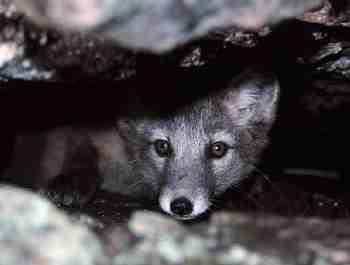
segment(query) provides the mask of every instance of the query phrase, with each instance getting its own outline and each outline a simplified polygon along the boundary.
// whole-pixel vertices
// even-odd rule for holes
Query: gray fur
[[[194,204],[194,210],[189,216],[183,217],[176,216],[182,219],[193,218],[206,211],[210,206],[210,199],[220,194],[232,186],[237,184],[250,173],[264,148],[268,142],[268,133],[274,121],[277,107],[279,92],[279,84],[273,75],[250,70],[245,72],[232,80],[227,87],[206,97],[186,107],[181,108],[171,115],[163,117],[145,115],[136,119],[119,120],[118,125],[118,130],[127,144],[127,154],[130,160],[134,161],[133,167],[136,174],[152,188],[152,194],[159,195],[159,202],[162,209],[172,215],[169,204],[174,199],[182,196],[187,198]],[[230,148],[226,155],[219,159],[210,159],[207,154],[210,143],[222,141],[228,144]],[[152,144],[157,139],[169,140],[173,151],[171,156],[165,158],[157,155]]]
[[[177,109],[170,115],[151,115],[146,112],[142,115],[121,118],[117,120],[115,128],[93,129],[59,128],[42,135],[46,152],[39,160],[39,168],[46,169],[39,172],[40,176],[49,179],[66,172],[79,170],[82,166],[71,166],[76,150],[87,150],[93,158],[90,162],[84,161],[97,171],[102,180],[102,188],[112,191],[132,195],[158,198],[160,206],[164,211],[181,219],[192,219],[210,209],[211,199],[238,183],[249,174],[268,141],[268,133],[274,121],[279,93],[278,81],[270,74],[247,71],[231,80],[226,87],[198,100],[191,104]],[[193,205],[193,211],[185,216],[175,216],[170,207],[171,202],[178,197],[186,197]],[[227,144],[229,148],[225,156],[218,159],[207,156],[210,144],[221,141]],[[154,143],[157,139],[170,141],[172,152],[169,157],[160,157],[155,150]],[[11,168],[20,168],[14,163]],[[20,173],[25,175],[25,169]],[[7,174],[14,174],[9,170]]]

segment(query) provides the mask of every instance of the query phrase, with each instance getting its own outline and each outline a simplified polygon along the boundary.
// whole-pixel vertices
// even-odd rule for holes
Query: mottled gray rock
[[[192,39],[202,36],[215,28],[235,25],[247,29],[257,29],[269,23],[275,23],[287,18],[298,16],[310,9],[320,5],[321,0],[257,0],[251,1],[245,0],[241,1],[223,0],[208,1],[204,0],[132,0],[106,0],[102,1],[88,0],[81,1],[73,0],[44,0],[40,1],[32,0],[15,0],[19,7],[38,23],[66,29],[75,30],[102,32],[127,47],[151,50],[157,52],[169,50]]]
[[[28,56],[28,48],[31,46],[28,40],[28,34],[30,34],[20,15],[11,0],[0,0],[0,21],[2,21],[0,28],[0,78],[5,80],[7,76],[14,78],[33,79],[47,80],[55,77],[55,70],[36,65],[33,61],[33,56]],[[46,36],[42,36],[44,40]],[[38,41],[38,43],[42,41]]]
[[[309,22],[322,24],[330,26],[341,26],[350,27],[350,5],[349,1],[340,0],[325,0],[324,5],[321,9],[311,12],[304,13],[302,17],[301,15],[301,19]]]
[[[134,53],[120,48],[113,43],[100,36],[90,36],[81,32],[75,33],[65,33],[54,30],[41,29],[29,22],[15,6],[12,0],[0,0],[0,79],[9,79],[13,78],[29,80],[62,81],[62,80],[73,81],[84,79],[90,79],[119,80],[133,75],[135,71],[135,57]]]
[[[130,265],[157,264],[237,264],[252,265],[275,264],[302,265],[321,264],[325,265],[350,264],[350,238],[349,221],[328,222],[317,219],[290,219],[278,217],[267,216],[255,218],[254,216],[222,213],[214,214],[210,222],[188,226],[184,226],[172,219],[149,212],[138,212],[133,216],[128,225],[130,236],[125,236],[125,229],[122,238],[128,238],[127,245],[120,244],[115,250],[113,265],[126,264]],[[338,238],[341,231],[343,238]]]
[[[136,72],[136,60],[141,71],[157,74],[157,70],[149,57],[139,64],[142,54],[136,54],[116,46],[116,42],[107,39],[105,35],[114,23],[109,24],[102,28],[94,28],[92,34],[80,32],[65,32],[54,29],[44,29],[31,23],[17,9],[11,0],[0,0],[0,36],[0,78],[5,79],[16,78],[30,80],[71,81],[92,80],[119,80],[134,76]],[[286,34],[274,39],[273,44],[277,49],[273,55],[277,58],[287,57],[296,54],[297,58],[320,72],[334,73],[341,76],[349,76],[347,68],[348,63],[346,47],[348,40],[344,41],[348,35],[346,31],[347,22],[350,18],[349,6],[343,1],[325,1],[323,7],[303,15],[298,19],[318,23],[318,25],[307,23],[292,33],[293,29],[288,25],[284,25]],[[265,54],[264,50],[258,53],[232,53],[232,48],[238,46],[246,49],[259,47],[267,39],[275,33],[276,27],[262,27],[252,30],[244,30],[237,26],[231,26],[212,31],[204,38],[197,42],[190,43],[156,59],[157,60],[188,67],[202,65],[222,57],[227,58],[232,57],[237,64],[237,55],[241,58],[240,63]],[[141,41],[149,42],[156,32],[157,27],[144,35],[140,30]],[[32,1],[23,1],[18,4],[25,7],[30,10]],[[62,3],[72,1],[77,4],[74,0],[54,1],[59,7]],[[108,1],[101,1],[100,11],[108,5]],[[341,27],[334,29],[325,27],[321,25],[336,25]],[[322,60],[323,65],[319,67],[313,63]],[[183,34],[181,43],[185,41],[188,31]],[[154,45],[161,45],[167,38],[161,41],[156,41]],[[233,6],[237,3],[246,4],[245,1],[233,1]],[[287,53],[278,54],[281,50],[289,50]],[[126,6],[131,5],[137,3],[128,1]],[[295,1],[298,8],[302,1]],[[341,44],[341,53],[336,47]],[[308,42],[310,38],[314,38],[314,42]],[[135,19],[140,19],[136,12]],[[130,33],[123,31],[123,36]],[[44,3],[49,0],[35,2]],[[276,10],[282,6],[276,5]],[[298,37],[298,43],[293,42]],[[337,51],[337,56],[331,56]],[[287,1],[288,5],[294,1]],[[263,10],[268,9],[268,4]],[[91,9],[91,4],[86,6]]]
[[[99,265],[108,264],[108,260],[105,255],[101,245],[95,236],[84,227],[80,225],[72,223],[67,217],[48,202],[39,196],[27,191],[1,185],[0,188],[0,246],[1,252],[0,265],[17,265],[21,264],[36,265],[74,265],[78,264],[83,265]]]

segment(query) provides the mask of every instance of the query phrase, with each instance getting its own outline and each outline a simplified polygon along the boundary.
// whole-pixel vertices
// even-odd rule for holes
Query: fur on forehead
[[[248,126],[257,123],[272,123],[275,117],[279,95],[279,84],[277,78],[270,72],[256,68],[252,68],[245,71],[233,79],[232,80],[220,95],[220,100],[234,123],[239,126]]]

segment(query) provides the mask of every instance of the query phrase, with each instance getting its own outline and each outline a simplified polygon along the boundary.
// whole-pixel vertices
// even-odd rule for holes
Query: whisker
[[[127,186],[126,189],[130,189],[131,191],[134,190],[140,185],[144,184],[144,180],[141,179],[141,180],[134,182]]]
[[[284,196],[282,191],[278,188],[277,187],[271,180],[269,177],[269,176],[256,166],[255,165],[251,165],[253,166],[255,171],[260,174],[261,177],[263,177],[264,181],[265,179],[267,183],[280,195],[281,195],[281,197],[285,199],[285,196]]]
[[[260,169],[257,166],[253,165],[252,165],[254,168],[260,175],[270,186],[275,193],[278,194],[280,201],[281,201],[287,204],[288,214],[289,214],[291,210],[293,212],[291,204],[291,202],[282,191],[282,190],[278,188],[278,186],[273,183],[267,174],[266,174]],[[308,210],[309,209],[305,209],[305,214]]]

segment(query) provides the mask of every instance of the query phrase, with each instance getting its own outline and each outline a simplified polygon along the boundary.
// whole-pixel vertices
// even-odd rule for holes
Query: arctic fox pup
[[[231,187],[236,185],[251,172],[268,142],[268,134],[275,118],[279,94],[279,83],[273,74],[251,70],[247,70],[223,82],[204,97],[198,99],[169,113],[160,113],[141,111],[138,115],[132,114],[118,118],[112,126],[93,128],[62,127],[34,135],[18,135],[14,152],[14,159],[5,174],[8,178],[12,176],[26,176],[27,178],[52,180],[63,175],[79,179],[78,183],[83,182],[111,191],[136,196],[157,197],[161,210],[179,219],[192,219],[206,212],[211,207],[211,199]],[[95,188],[88,188],[86,193],[93,194]],[[28,151],[28,140],[32,147]],[[215,86],[217,82],[213,81],[211,85]]]

